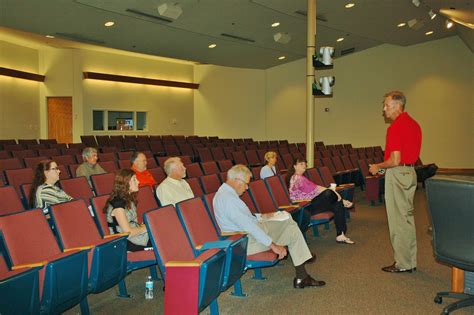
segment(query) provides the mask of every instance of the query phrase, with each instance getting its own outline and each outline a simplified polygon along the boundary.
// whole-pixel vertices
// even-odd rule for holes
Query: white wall
[[[194,92],[194,133],[198,135],[208,135],[213,136],[217,135],[222,138],[241,138],[266,139],[265,114],[265,72],[261,70],[233,68],[209,65],[196,65],[194,72],[194,81],[200,84],[199,90]]]
[[[340,143],[351,143],[356,146],[384,145],[387,125],[382,116],[382,104],[383,94],[390,90],[397,89],[405,92],[408,101],[406,109],[422,126],[424,136],[421,157],[424,162],[434,162],[443,167],[474,167],[474,143],[473,139],[474,97],[473,55],[457,36],[408,47],[384,45],[336,59],[334,63],[334,69],[315,73],[317,77],[325,75],[336,75],[334,97],[330,99],[317,98],[315,108],[315,138],[329,144]],[[286,138],[292,141],[305,141],[305,60],[300,60],[284,65],[268,69],[266,74],[267,114],[268,137]],[[279,125],[287,124],[289,120],[294,126],[285,129],[288,133],[287,137],[278,129]],[[330,108],[330,112],[323,112],[325,107]]]
[[[39,90],[41,83],[12,77],[0,76],[0,139],[35,139],[39,137]],[[34,49],[21,46],[8,42],[0,41],[0,66],[8,68],[38,74],[38,51]]]

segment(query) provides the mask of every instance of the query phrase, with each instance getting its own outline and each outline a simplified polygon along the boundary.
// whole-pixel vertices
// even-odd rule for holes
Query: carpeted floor
[[[320,288],[307,288],[299,291],[291,286],[295,271],[289,259],[278,266],[263,270],[267,280],[261,281],[252,279],[253,272],[249,271],[242,277],[242,287],[249,297],[241,298],[231,296],[229,291],[221,294],[219,301],[220,314],[407,314],[439,314],[450,299],[446,299],[442,305],[434,304],[433,299],[436,292],[450,290],[450,268],[435,262],[431,245],[431,236],[427,232],[429,222],[424,191],[421,187],[417,190],[415,201],[418,248],[418,262],[417,271],[412,274],[390,274],[380,271],[381,267],[392,264],[393,260],[384,205],[369,206],[364,198],[363,192],[356,193],[356,209],[349,223],[348,236],[357,242],[354,246],[337,244],[335,240],[334,224],[329,230],[320,229],[320,236],[316,238],[307,233],[309,246],[317,255],[318,259],[316,263],[308,266],[308,271],[314,278],[327,281],[327,286]],[[133,273],[126,278],[128,290],[135,297],[131,299],[121,299],[116,296],[117,287],[97,295],[89,295],[89,303],[92,314],[163,314],[163,301],[162,282],[155,283],[155,298],[151,300],[144,300],[144,286],[149,270],[142,270]],[[474,314],[474,307],[456,311],[455,314]],[[79,307],[75,307],[65,314],[79,314]],[[207,308],[202,314],[209,313]]]

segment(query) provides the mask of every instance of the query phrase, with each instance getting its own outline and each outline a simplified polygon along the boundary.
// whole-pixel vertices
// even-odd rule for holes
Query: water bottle
[[[385,173],[386,170],[384,169],[379,169],[377,173],[380,175],[386,174]]]
[[[148,300],[153,299],[153,290],[154,284],[151,276],[148,276],[147,280],[145,284],[145,299]]]

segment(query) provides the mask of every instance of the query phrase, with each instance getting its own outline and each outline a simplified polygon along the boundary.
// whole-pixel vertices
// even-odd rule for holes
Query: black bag
[[[425,180],[435,175],[438,168],[436,164],[432,163],[416,169],[417,177],[417,181],[420,182],[424,183]]]

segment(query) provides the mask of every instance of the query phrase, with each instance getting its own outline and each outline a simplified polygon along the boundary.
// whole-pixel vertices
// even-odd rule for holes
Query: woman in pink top
[[[350,202],[343,200],[339,194],[335,191],[315,184],[303,175],[306,170],[306,161],[302,159],[298,159],[293,163],[293,167],[289,168],[285,178],[287,186],[289,188],[290,198],[292,201],[303,200],[311,200],[311,202],[306,208],[306,218],[316,214],[328,211],[334,212],[334,220],[337,232],[336,242],[346,244],[356,244],[345,235],[347,230],[345,210],[345,202],[347,207],[353,206]]]

